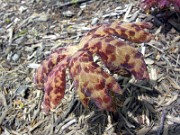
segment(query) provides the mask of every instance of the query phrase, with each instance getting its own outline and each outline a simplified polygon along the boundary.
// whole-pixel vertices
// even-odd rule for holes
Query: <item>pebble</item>
[[[64,16],[69,17],[71,17],[75,14],[73,12],[68,10],[69,11],[64,11],[63,14]]]
[[[19,6],[21,7],[19,9],[20,13],[22,13],[27,10],[27,7],[23,6]]]
[[[7,61],[10,61],[12,56],[12,50],[9,54],[8,52],[7,59]]]
[[[27,40],[24,36],[18,38],[13,42],[16,44],[20,44]]]
[[[93,25],[97,24],[98,20],[98,18],[93,18],[91,22],[91,25]]]
[[[19,60],[20,56],[20,55],[15,53],[12,57],[12,59],[15,63],[16,62]]]
[[[31,63],[26,67],[33,69],[37,69],[40,65],[41,64]]]
[[[80,7],[83,11],[86,7],[86,3],[82,3],[80,6]]]
[[[27,85],[20,85],[16,90],[16,95],[20,95],[24,97],[25,95],[26,90],[28,89]]]
[[[147,65],[151,65],[154,64],[154,60],[153,60],[149,58],[147,58],[146,60],[145,58],[145,62]]]

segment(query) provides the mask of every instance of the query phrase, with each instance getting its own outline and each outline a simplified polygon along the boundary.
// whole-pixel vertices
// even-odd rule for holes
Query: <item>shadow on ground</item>
[[[143,134],[158,134],[158,132],[165,131],[167,130],[162,130],[162,128],[158,125],[154,125],[154,121],[158,121],[159,119],[159,112],[155,111],[154,106],[156,105],[154,101],[151,99],[154,99],[161,95],[152,85],[154,83],[153,81],[149,82],[145,82],[143,81],[136,84],[137,85],[131,84],[129,84],[124,87],[126,89],[124,92],[123,96],[121,96],[117,95],[115,102],[118,107],[117,112],[98,111],[98,107],[97,109],[91,102],[90,109],[84,112],[85,109],[80,102],[81,101],[76,100],[73,107],[70,112],[72,112],[77,117],[79,117],[86,114],[87,115],[91,112],[93,112],[88,118],[86,125],[88,129],[85,134],[89,135],[93,134],[97,134],[100,135],[105,133],[108,134],[121,134],[128,135],[140,133]],[[175,129],[179,127],[180,126],[172,125],[168,125],[169,132],[170,133],[174,134],[172,133],[179,131]],[[169,127],[173,127],[171,130]],[[144,129],[140,131],[139,132],[140,129]],[[164,127],[167,128],[167,126]]]

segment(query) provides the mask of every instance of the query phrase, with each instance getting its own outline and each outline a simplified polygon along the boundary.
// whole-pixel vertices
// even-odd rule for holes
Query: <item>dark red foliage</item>
[[[162,9],[170,9],[170,7],[174,8],[176,10],[174,11],[180,12],[180,0],[143,0],[142,3],[142,7],[146,10],[148,10],[152,8],[152,7]]]

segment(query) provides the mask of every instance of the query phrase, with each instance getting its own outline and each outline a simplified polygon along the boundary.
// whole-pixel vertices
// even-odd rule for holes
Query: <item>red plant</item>
[[[143,29],[152,27],[147,23],[124,23],[114,22],[111,24],[106,24],[98,26],[88,32],[86,36],[84,36],[78,45],[72,46],[63,47],[56,50],[45,60],[43,61],[41,65],[37,70],[35,77],[35,81],[38,88],[44,89],[44,100],[42,106],[46,112],[54,108],[59,104],[65,93],[66,75],[66,70],[68,69],[71,76],[80,99],[85,107],[87,107],[90,100],[94,102],[100,109],[105,109],[110,111],[114,111],[115,109],[113,105],[114,104],[110,93],[113,92],[118,94],[122,94],[122,91],[119,85],[113,77],[108,73],[104,71],[102,67],[93,61],[93,56],[96,55],[100,56],[101,60],[105,65],[112,73],[116,72],[122,75],[130,73],[138,80],[149,79],[148,73],[146,67],[142,54],[136,49],[132,46],[127,44],[123,41],[120,38],[139,43],[143,42],[147,42],[151,39],[152,35],[144,30]]]
[[[169,9],[170,7],[174,7],[177,12],[179,12],[180,10],[180,0],[143,0],[142,3],[142,7],[146,10],[148,10],[152,8],[152,7],[157,8],[161,9],[159,10],[165,9]]]

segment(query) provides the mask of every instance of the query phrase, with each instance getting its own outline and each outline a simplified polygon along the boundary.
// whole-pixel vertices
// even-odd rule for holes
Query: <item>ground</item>
[[[29,134],[36,135],[73,134],[91,135],[134,134],[140,135],[149,134],[177,135],[180,134],[180,72],[180,37],[177,29],[172,28],[167,32],[162,32],[166,27],[154,25],[150,32],[156,37],[149,42],[144,44],[133,44],[143,53],[148,69],[151,81],[137,81],[131,78],[124,78],[116,75],[115,76],[125,92],[123,96],[119,96],[116,98],[122,102],[119,106],[118,112],[113,113],[92,108],[88,109],[83,108],[83,107],[74,91],[74,89],[70,79],[68,82],[65,97],[58,107],[52,112],[45,114],[41,111],[41,103],[43,95],[43,91],[36,88],[33,79],[36,69],[39,65],[54,49],[64,46],[77,44],[81,38],[89,29],[98,24],[111,22],[117,20],[124,22],[130,22],[141,21],[152,22],[153,16],[144,12],[139,6],[140,0],[132,2],[116,0],[102,0],[98,1],[78,0],[77,1],[69,0],[1,0],[0,17],[0,108],[0,133],[4,135],[25,135]]]

